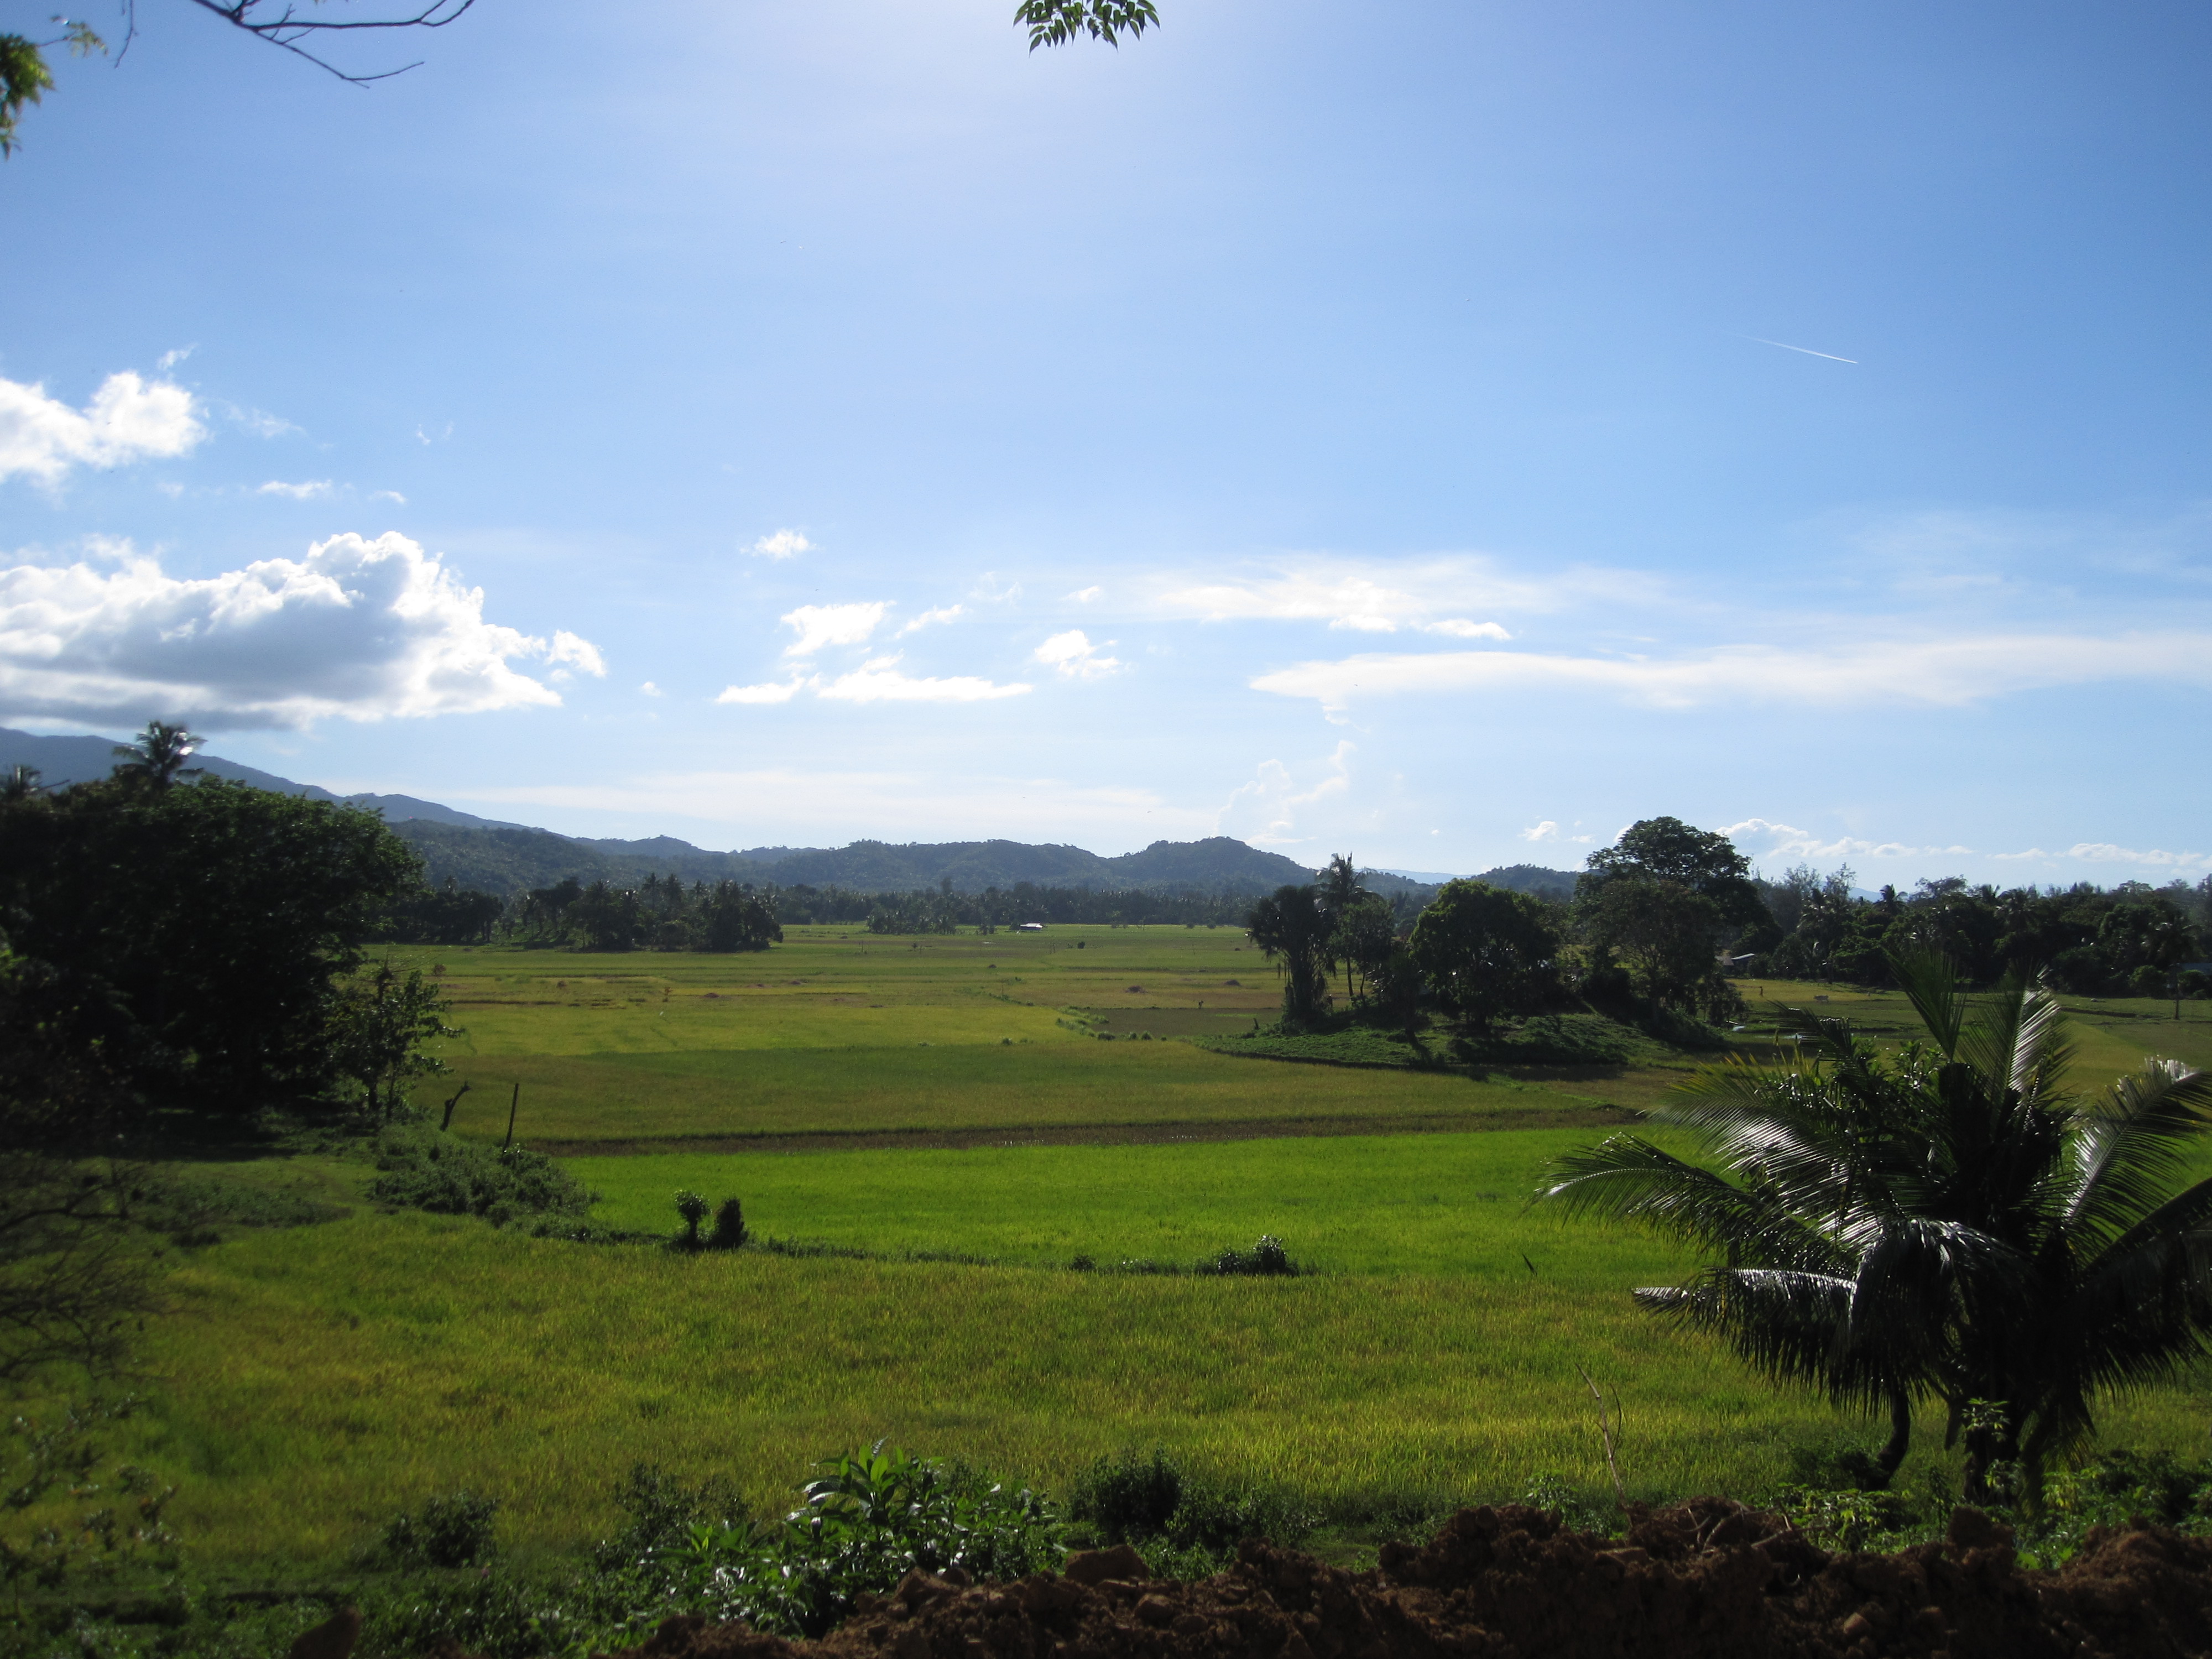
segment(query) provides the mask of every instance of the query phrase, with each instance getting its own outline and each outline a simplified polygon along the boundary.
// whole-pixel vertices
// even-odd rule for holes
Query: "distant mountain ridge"
[[[1314,879],[1316,871],[1287,857],[1222,836],[1188,842],[1157,842],[1141,851],[1108,858],[1069,844],[1036,845],[1005,840],[900,844],[864,839],[841,848],[763,847],[739,852],[714,852],[666,835],[638,840],[566,836],[541,828],[489,820],[411,795],[366,793],[344,796],[203,753],[195,763],[208,773],[270,790],[377,810],[423,860],[428,878],[504,896],[553,884],[568,876],[635,886],[651,875],[878,891],[1010,890],[1016,885],[1165,893],[1255,894]],[[37,767],[49,786],[106,777],[114,764],[112,742],[95,737],[42,737],[0,726],[0,770],[20,763]],[[1516,865],[1486,873],[1482,879],[1550,896],[1571,896],[1573,874]],[[1425,903],[1436,886],[1397,872],[1363,871],[1370,890]]]

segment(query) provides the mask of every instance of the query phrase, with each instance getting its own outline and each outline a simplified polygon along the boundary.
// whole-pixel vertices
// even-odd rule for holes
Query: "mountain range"
[[[1222,836],[1187,842],[1157,842],[1142,851],[1109,858],[1070,845],[1035,845],[1002,840],[899,844],[863,840],[836,849],[776,846],[719,853],[666,836],[635,840],[566,836],[539,828],[489,819],[405,794],[337,793],[204,753],[194,760],[204,773],[270,790],[375,810],[423,858],[429,880],[504,895],[552,884],[568,876],[633,886],[652,874],[892,892],[950,886],[964,893],[1017,885],[1177,893],[1255,894],[1313,879],[1316,871],[1289,858]],[[48,787],[106,776],[114,764],[113,744],[98,737],[40,736],[0,726],[0,771],[19,764],[36,768]],[[1484,874],[1493,884],[1554,897],[1571,896],[1573,873],[1515,865]],[[1448,874],[1365,871],[1366,885],[1382,895],[1425,901]]]

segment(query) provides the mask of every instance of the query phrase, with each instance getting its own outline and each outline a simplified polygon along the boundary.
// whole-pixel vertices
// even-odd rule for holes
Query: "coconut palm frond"
[[[1796,1216],[1754,1188],[1737,1185],[1712,1172],[1676,1158],[1638,1137],[1624,1133],[1557,1159],[1546,1173],[1534,1201],[1556,1205],[1569,1217],[1592,1215],[1637,1222],[1668,1235],[1725,1253],[1733,1260],[1802,1267],[1832,1257],[1833,1251]]]
[[[1891,972],[1945,1059],[1956,1059],[1966,1008],[1965,1000],[1958,994],[1956,965],[1940,952],[1920,946],[1887,950],[1884,954]]]
[[[2039,1104],[2051,1093],[2073,1048],[2065,1034],[2065,1018],[2057,1000],[2047,989],[2011,978],[1970,1007],[1960,1024],[1956,1058],[1972,1066],[1993,1097],[2011,1091],[2025,1101]]]
[[[1818,1382],[1833,1397],[1850,1403],[1870,1404],[1883,1396],[1876,1368],[1837,1363],[1833,1334],[1849,1309],[1853,1287],[1850,1279],[1838,1275],[1760,1268],[1713,1268],[1681,1285],[1639,1289],[1633,1294],[1640,1305],[1689,1328],[1720,1338],[1755,1370],[1772,1377]]]
[[[2159,1206],[2191,1162],[2207,1103],[2212,1102],[2212,1074],[2194,1071],[2177,1060],[2147,1058],[2138,1073],[2121,1077],[2075,1119],[2064,1219],[2094,1240],[2118,1237]]]

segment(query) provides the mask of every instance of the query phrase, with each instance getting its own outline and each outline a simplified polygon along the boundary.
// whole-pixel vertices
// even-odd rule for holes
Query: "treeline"
[[[1284,1024],[1306,1028],[1339,1011],[1331,975],[1340,975],[1351,1012],[1407,1020],[1424,1006],[1439,1008],[1478,1030],[1504,1018],[1584,1007],[1632,1018],[1675,1013],[1717,1022],[1741,1013],[1736,981],[1759,976],[1887,984],[1894,959],[1934,951],[1972,987],[2042,977],[2072,995],[2212,995],[2212,979],[2195,966],[2212,956],[2212,877],[2196,885],[1995,889],[1952,878],[1921,881],[1909,896],[1887,886],[1873,899],[1856,895],[1848,867],[1825,877],[1805,866],[1764,879],[1725,836],[1662,817],[1638,823],[1589,859],[1570,898],[1508,890],[1478,879],[1449,882],[1416,917],[1395,916],[1387,928],[1347,857],[1336,860],[1318,883],[1284,887],[1246,912],[1244,924],[1285,975]]]
[[[2206,996],[2212,989],[2204,972],[2185,965],[2212,958],[2212,877],[2193,886],[2179,879],[2160,887],[2131,881],[2107,890],[2084,883],[2063,888],[1972,886],[1958,878],[1920,881],[1909,895],[1887,885],[1875,899],[1854,896],[1849,867],[1824,877],[1806,866],[1759,884],[1765,915],[1738,940],[1741,972],[1876,985],[1888,981],[1887,956],[1905,947],[1935,948],[1977,986],[2046,972],[2056,988],[2077,996]]]

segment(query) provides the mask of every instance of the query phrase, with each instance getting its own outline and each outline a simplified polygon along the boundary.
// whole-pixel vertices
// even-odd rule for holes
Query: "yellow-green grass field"
[[[1595,1417],[1578,1365],[1619,1389],[1628,1416],[1622,1466],[1632,1493],[1759,1492],[1788,1473],[1791,1449],[1855,1429],[1817,1401],[1762,1383],[1714,1346],[1652,1322],[1624,1294],[1686,1264],[1647,1238],[1525,1212],[1537,1168],[1660,1094],[1698,1061],[1486,1078],[1235,1059],[1162,1036],[1245,1029],[1273,1009],[1276,982],[1231,930],[1079,928],[911,942],[814,927],[763,957],[599,957],[494,949],[395,951],[403,965],[442,966],[466,1035],[447,1046],[454,1073],[416,1091],[430,1105],[471,1080],[455,1127],[480,1139],[502,1136],[511,1085],[521,1082],[519,1137],[556,1150],[604,1198],[597,1218],[615,1227],[671,1230],[675,1188],[741,1196],[758,1231],[876,1252],[870,1259],[714,1255],[533,1240],[470,1220],[384,1212],[359,1200],[366,1162],[301,1157],[234,1168],[234,1178],[303,1183],[353,1205],[345,1218],[283,1231],[242,1228],[170,1259],[170,1310],[149,1332],[151,1411],[123,1431],[129,1451],[183,1488],[172,1515],[208,1559],[343,1554],[398,1507],[464,1485],[501,1497],[504,1533],[518,1544],[574,1545],[607,1524],[611,1482],[635,1461],[736,1476],[761,1506],[787,1501],[811,1458],[881,1437],[1055,1486],[1102,1453],[1160,1443],[1222,1476],[1282,1483],[1340,1508],[1514,1494],[1542,1471],[1595,1491],[1603,1479]],[[2212,1019],[2155,1020],[2162,1004],[2081,1004],[2082,1079],[2129,1070],[2148,1051],[2212,1061]],[[1072,1255],[1187,1261],[1266,1231],[1322,1272],[1291,1281],[1075,1273]],[[2205,1376],[2112,1407],[2107,1443],[2202,1451]],[[1901,998],[1769,985],[1773,998],[1826,1003],[1888,1040],[1907,1031]],[[1737,1043],[1771,1051],[1759,997]],[[893,1259],[903,1252],[961,1252],[989,1265]]]

